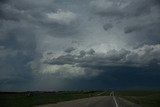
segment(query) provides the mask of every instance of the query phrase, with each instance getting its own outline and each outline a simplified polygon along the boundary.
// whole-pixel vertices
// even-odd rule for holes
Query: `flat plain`
[[[71,91],[60,91],[58,92],[1,92],[0,95],[0,107],[31,107],[39,105],[49,104],[53,104],[66,101],[70,101],[78,99],[79,100],[83,99],[88,98],[98,97],[103,99],[103,97],[109,100],[110,98],[108,97],[110,92],[110,91]],[[131,102],[138,105],[142,107],[160,107],[160,91],[115,91],[115,95],[117,99],[117,103],[119,101],[119,97],[121,101],[121,98]],[[104,102],[102,102],[98,104],[102,104]],[[101,93],[103,94],[100,94]]]

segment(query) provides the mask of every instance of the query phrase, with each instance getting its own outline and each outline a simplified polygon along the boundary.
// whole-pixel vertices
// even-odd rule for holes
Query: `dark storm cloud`
[[[86,52],[83,50],[82,50],[78,53],[80,53],[80,57],[82,57],[86,55]]]
[[[158,89],[160,88],[159,85],[160,80],[159,78],[160,72],[158,71],[159,69],[148,68],[144,68],[126,67],[105,67],[107,68],[103,68],[107,72],[102,72],[102,74],[98,76],[87,80],[81,79],[75,80],[71,82],[70,87],[74,88],[75,89],[81,89],[88,90],[86,89],[94,90],[95,88],[100,90],[104,90],[109,89],[107,90],[121,89],[123,90],[125,86],[125,89],[132,89],[130,90],[139,89],[144,89],[148,90],[153,89]],[[155,73],[152,72],[155,71]]]
[[[125,33],[140,32],[145,32],[146,34],[150,32],[150,33],[153,33],[154,36],[156,32],[157,34],[155,35],[158,35],[159,31],[157,28],[160,26],[160,23],[158,19],[155,20],[155,21],[148,23],[143,23],[143,26],[141,22],[140,23],[128,26],[125,27],[124,30]],[[151,29],[154,29],[154,32],[152,32],[151,31]]]
[[[160,46],[158,45],[152,45],[150,46],[146,45],[133,50],[128,50],[122,49],[118,51],[119,50],[111,50],[109,51],[105,54],[100,54],[94,53],[96,51],[92,50],[93,53],[91,54],[90,55],[90,50],[88,54],[84,51],[80,51],[80,55],[73,55],[69,54],[57,57],[58,58],[48,59],[47,59],[43,62],[45,63],[53,65],[60,65],[69,64],[73,65],[75,64],[80,67],[93,68],[97,69],[98,68],[103,67],[124,66],[139,67],[150,66],[150,65],[153,61],[155,66],[156,65],[158,66],[159,61],[160,63],[160,58],[158,54],[160,53]]]
[[[76,18],[75,14],[71,12],[61,12],[63,13],[59,12],[61,13],[57,12],[59,13],[50,13],[51,15],[49,19],[48,17],[46,21],[46,19],[41,21],[43,27],[44,25],[48,30],[48,31],[51,36],[60,37],[74,37],[76,34],[77,33],[80,31],[77,31],[81,29],[78,29],[78,20]],[[53,15],[53,19],[52,17]]]
[[[125,27],[124,30],[125,33],[130,33],[138,31],[141,31],[142,29],[142,27],[140,26],[127,26],[129,27]]]
[[[159,31],[160,25],[160,5],[158,0],[101,0],[22,0],[0,0],[0,76],[0,86],[4,89],[13,89],[25,87],[30,83],[30,88],[37,89],[50,89],[58,87],[63,87],[64,90],[70,83],[73,88],[71,80],[78,82],[77,87],[86,82],[86,86],[95,87],[95,84],[100,84],[104,79],[104,84],[99,85],[99,87],[103,87],[105,83],[109,84],[114,87],[112,84],[122,80],[119,84],[129,86],[128,80],[131,82],[136,83],[132,86],[137,86],[136,81],[132,81],[131,79],[127,79],[127,76],[131,77],[131,74],[135,76],[132,79],[138,78],[142,83],[137,85],[139,86],[142,84],[146,86],[143,82],[147,82],[152,75],[157,78],[153,71],[156,71],[157,75],[159,75],[158,71],[160,66],[160,59],[159,55],[160,51],[160,29]],[[152,71],[153,73],[150,72],[146,74],[144,71]],[[89,85],[93,81],[94,85]],[[34,81],[31,87],[32,79]],[[128,71],[132,71],[130,75]],[[143,78],[143,75],[147,77]],[[49,78],[49,84],[47,83]],[[72,79],[67,81],[66,79]],[[150,82],[156,82],[154,80]],[[95,81],[99,80],[99,82]]]
[[[10,0],[0,0],[0,3],[6,3]]]
[[[118,1],[116,0],[101,0],[101,2],[97,1],[99,0],[95,0],[91,2],[92,7],[93,5],[93,10],[95,10],[95,13],[99,14],[100,16],[107,17],[118,17],[116,18],[132,17],[139,16],[145,14],[149,14],[151,9],[151,7],[155,6],[156,5],[157,5],[155,0],[154,1],[148,0],[140,0],[142,1],[136,0],[129,0],[131,1],[125,0]]]
[[[13,6],[14,7],[19,10],[23,10],[32,12],[39,11],[44,11],[49,12],[55,9],[55,7],[54,0],[46,0],[48,1],[40,0],[33,0],[35,1],[31,0],[8,0],[11,2],[9,4]]]
[[[95,53],[96,52],[92,49],[90,49],[87,53],[90,55],[94,55]]]
[[[156,0],[140,0],[142,1],[136,0],[123,0],[119,1],[115,0],[94,0],[90,2],[91,8],[92,9],[91,11],[94,15],[95,16],[99,16],[98,18],[102,21],[103,25],[102,24],[103,29],[108,31],[108,29],[114,29],[114,31],[110,31],[113,33],[116,32],[116,28],[120,30],[121,27],[124,31],[124,34],[118,33],[116,38],[120,38],[117,36],[119,36],[125,39],[121,41],[125,41],[124,42],[129,44],[126,45],[134,46],[132,47],[147,44],[151,45],[154,44],[158,44],[160,43],[159,32],[160,34],[159,25],[160,21],[159,20],[160,4],[156,2],[158,1]],[[106,25],[103,23],[107,23]]]
[[[108,23],[103,25],[103,29],[107,31],[108,30],[112,28],[114,26],[112,24]]]
[[[74,47],[70,47],[65,50],[66,53],[70,53],[76,49]]]
[[[124,8],[124,12],[125,12],[127,16],[132,16],[130,17],[143,15],[145,14],[149,14],[151,11],[152,6],[156,5],[155,4],[155,1],[148,0],[144,0],[138,1],[139,0],[134,0],[129,4],[131,5],[129,5]]]
[[[1,19],[17,21],[24,21],[28,23],[34,24],[34,26],[38,26],[39,28],[39,30],[44,29],[49,35],[58,37],[73,36],[74,33],[78,32],[78,29],[76,29],[78,25],[78,22],[76,18],[76,14],[75,14],[72,12],[63,10],[59,10],[59,8],[55,8],[53,1],[51,0],[45,2],[43,1],[35,2],[37,1],[16,0],[18,1],[11,1],[7,4],[2,4],[1,7],[0,12],[1,10],[0,17]]]
[[[44,63],[51,64],[59,65],[70,64],[74,64],[75,62],[75,56],[74,55],[66,54],[68,55],[59,56],[58,58],[54,58],[50,60],[45,60]]]
[[[36,47],[35,36],[35,31],[31,30],[35,27],[27,22],[21,20],[24,20],[29,21],[27,20],[25,12],[23,12],[13,7],[12,6],[11,2],[9,0],[0,4],[0,30],[0,48],[1,46],[0,53],[0,66],[1,70],[0,83],[0,87],[3,87],[3,89],[8,89],[13,87],[15,88],[22,87],[20,88],[27,86],[33,78],[32,71],[30,64],[31,61],[34,60],[34,56]]]
[[[0,14],[0,18],[6,20],[12,20],[17,21],[24,20],[28,21],[29,20],[28,16],[29,18],[29,13],[26,11],[18,9],[13,5],[12,1],[9,1],[11,2],[7,2],[6,4],[0,4],[0,9],[1,13]]]
[[[37,51],[37,41],[39,41],[35,39],[42,37],[40,36],[41,32],[46,32],[41,34],[49,35],[55,37],[66,37],[71,35],[75,32],[78,32],[74,29],[76,29],[77,23],[76,14],[68,10],[60,9],[56,7],[53,0],[44,1],[42,0],[34,0],[36,1],[28,0],[1,0],[0,3],[0,58],[0,69],[1,67],[0,85],[1,89],[5,89],[9,88],[16,89],[21,89],[25,87],[29,84],[30,86],[30,81],[34,80],[36,78],[33,71],[37,69],[33,63],[39,63],[36,61],[39,54]],[[22,84],[21,87],[17,85]]]
[[[141,44],[150,44],[148,45],[153,44],[159,44],[160,42],[160,37],[158,36],[160,32],[159,28],[160,26],[159,20],[157,20],[153,23],[145,24],[141,25],[137,24],[138,25],[131,25],[124,28],[124,32],[130,36],[133,40],[133,42],[136,41],[140,43]]]
[[[32,71],[29,63],[34,59],[35,50],[36,46],[35,41],[34,34],[31,33],[29,29],[29,31],[26,29],[20,28],[16,28],[18,29],[12,29],[11,31],[7,31],[7,34],[1,39],[0,40],[0,46],[4,48],[0,50],[1,54],[0,55],[0,65],[1,71],[0,82],[1,82],[0,86],[4,88],[6,84],[11,86],[16,86],[23,83],[24,85],[22,87],[27,85],[33,78]],[[27,84],[24,84],[25,82]]]
[[[101,0],[101,2],[97,1],[99,0],[95,0],[91,2],[91,7],[92,5],[93,11],[94,13],[99,15],[103,17],[107,17],[105,16],[110,17],[115,17],[120,18],[124,16],[124,14],[118,6],[117,7],[115,3],[114,5],[115,0],[113,1],[105,0]]]

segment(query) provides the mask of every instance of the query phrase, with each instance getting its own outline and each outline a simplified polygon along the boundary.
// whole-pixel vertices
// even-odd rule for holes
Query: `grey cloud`
[[[141,26],[128,26],[124,28],[124,32],[127,33],[131,33],[137,31],[141,31],[143,27]]]
[[[79,34],[79,23],[77,18],[75,14],[69,11],[62,10],[58,10],[56,9],[54,13],[54,11],[50,12],[39,12],[39,17],[37,17],[37,15],[33,14],[32,16],[34,15],[34,20],[37,20],[34,22],[39,28],[40,26],[40,31],[42,28],[44,32],[45,31],[48,35],[55,37],[75,37],[78,32]],[[38,20],[35,19],[38,18]],[[62,12],[59,12],[60,11]]]
[[[82,57],[86,55],[86,52],[83,50],[82,50],[78,53],[80,53],[80,57]]]
[[[60,56],[57,58],[48,59],[44,60],[44,63],[52,64],[55,65],[53,64],[57,65],[70,64],[80,63],[83,63],[87,61],[88,62],[89,62],[96,56],[87,56],[89,57],[85,56],[84,52],[86,52],[82,50],[81,52],[80,50],[80,55],[72,55],[68,54],[66,55]],[[83,54],[83,58],[82,56]]]
[[[27,24],[31,24],[39,28],[39,31],[42,31],[47,33],[52,36],[59,37],[74,36],[75,33],[78,33],[78,20],[75,13],[72,12],[68,10],[69,11],[61,9],[60,9],[52,5],[54,4],[52,0],[46,1],[48,2],[38,1],[28,1],[24,0],[22,1],[16,0],[18,1],[14,1],[13,6],[11,3],[3,4],[0,7],[0,19],[4,20],[23,21],[27,23]],[[25,6],[29,6],[30,7],[25,7]],[[51,8],[52,7],[54,8]]]
[[[160,58],[158,54],[160,53],[160,45],[159,44],[155,45],[145,45],[142,47],[137,48],[133,50],[128,50],[124,49],[118,50],[111,50],[104,54],[101,53],[89,54],[89,56],[85,56],[84,53],[82,58],[82,54],[78,55],[67,55],[59,56],[58,58],[54,58],[50,60],[52,61],[47,62],[48,59],[45,60],[47,61],[43,62],[50,65],[66,65],[64,64],[75,65],[75,63],[77,67],[94,69],[98,69],[104,67],[122,67],[126,66],[131,67],[141,67],[153,65],[158,66],[159,62],[160,62]]]
[[[130,41],[132,41],[128,44],[134,45],[135,44],[134,41],[137,41],[138,45],[147,44],[151,45],[152,44],[158,44],[160,41],[160,37],[157,35],[160,33],[158,28],[159,28],[160,25],[158,20],[157,20],[153,22],[148,24],[143,23],[143,25],[138,25],[138,24],[134,26],[134,25],[129,26],[124,28],[124,32],[131,38]]]
[[[128,50],[122,49],[118,51],[114,49],[115,50],[108,51],[107,54],[107,59],[114,61],[121,61],[125,60],[126,55],[127,55],[131,52]]]
[[[156,64],[155,62],[153,63],[157,65],[160,60],[160,58],[158,54],[159,54],[160,50],[160,45],[158,44],[156,45],[152,45],[148,46],[150,45],[145,45],[142,47],[140,47],[134,50],[131,54],[127,56],[126,60],[128,61],[126,62],[136,63],[141,65],[145,65],[149,66],[149,63],[150,65],[152,61],[156,61]]]
[[[87,53],[90,55],[94,55],[95,53],[96,52],[92,49],[90,49]]]
[[[103,29],[107,31],[108,30],[112,28],[114,26],[112,24],[108,23],[103,25]]]
[[[101,16],[110,17],[124,18],[125,17],[132,17],[139,16],[143,14],[148,14],[152,11],[150,11],[153,6],[157,5],[156,2],[156,0],[153,1],[149,0],[140,0],[142,1],[136,0],[123,0],[119,1],[115,0],[101,0],[101,2],[97,1],[99,0],[95,0],[91,2],[92,5],[96,12],[97,13]]]
[[[103,11],[98,12],[99,15],[103,17],[114,17],[119,18],[124,17],[124,15],[117,7],[117,9],[114,7],[110,7],[105,10],[101,10]]]
[[[117,0],[109,1],[111,0],[101,0],[101,2],[97,1],[99,0],[95,0],[91,2],[91,7],[92,5],[93,10],[95,13],[100,15],[100,16],[115,17],[123,17],[124,14],[123,13],[119,7],[118,4],[119,6],[119,1],[118,3],[114,2]]]
[[[74,47],[70,47],[65,50],[66,53],[70,53],[76,49]]]
[[[156,6],[155,1],[147,0],[143,0],[139,1],[137,0],[138,1],[133,0],[129,5],[124,8],[124,11],[127,16],[132,16],[130,17],[135,16],[139,16],[145,14],[149,14],[151,11],[151,6],[152,8],[155,4]]]
[[[23,84],[24,85],[20,85],[22,87],[28,85],[33,78],[32,71],[31,67],[29,63],[34,60],[35,56],[36,45],[35,34],[36,36],[35,31],[31,30],[35,27],[30,24],[24,22],[20,22],[12,19],[15,17],[14,19],[16,19],[17,18],[13,15],[13,17],[11,16],[9,16],[3,15],[6,17],[3,17],[0,21],[1,26],[0,27],[0,47],[2,47],[0,50],[0,75],[1,73],[0,80],[0,87],[4,87],[7,85],[11,87],[17,86],[18,88],[19,84]],[[15,15],[19,16],[16,14],[15,14]]]
[[[99,32],[103,33],[99,35],[106,35],[107,40],[105,41],[110,42],[109,39],[113,40],[113,42],[122,42],[122,44],[124,43],[129,46],[134,47],[141,45],[148,44],[148,45],[157,44],[160,42],[159,33],[160,30],[158,29],[159,27],[159,6],[160,8],[159,2],[158,4],[156,0],[140,0],[142,1],[136,0],[123,0],[119,1],[113,0],[94,0],[90,2],[91,6],[91,11],[94,16],[94,20],[100,20],[104,30],[106,29],[107,31],[112,28],[112,30],[111,30],[105,34],[101,31],[99,31]],[[105,12],[107,13],[109,11],[114,11],[110,13],[117,13],[115,14],[104,14],[101,15],[101,13]],[[108,35],[112,35],[112,37],[111,37]],[[104,16],[102,17],[101,17],[102,15]],[[106,25],[104,24],[105,22],[106,24]],[[109,25],[111,24],[112,26]],[[113,26],[114,24],[114,28]]]
[[[10,0],[0,0],[0,3],[5,3],[9,1]]]
[[[122,50],[111,50],[106,53],[98,53],[90,54],[86,55],[85,51],[80,51],[81,54],[77,55],[73,55],[69,54],[57,57],[58,58],[51,58],[45,59],[44,64],[48,64],[48,66],[56,65],[59,66],[65,66],[67,65],[74,66],[74,70],[77,66],[77,68],[81,69],[78,74],[73,74],[75,77],[75,75],[79,75],[82,73],[86,73],[81,77],[85,77],[85,76],[87,72],[91,74],[91,75],[94,73],[97,75],[101,74],[102,71],[103,73],[106,69],[106,67],[138,67],[153,66],[159,66],[160,59],[159,55],[160,51],[160,45],[158,44],[156,45],[145,45],[132,50],[120,49]],[[91,72],[86,69],[96,70],[94,71],[96,72]],[[68,71],[65,72],[65,69],[63,72],[67,73]],[[72,74],[68,74],[71,75],[73,75]],[[59,75],[60,77],[62,76],[60,75]]]
[[[1,19],[8,20],[18,21],[22,21],[22,20],[28,23],[33,23],[37,22],[37,17],[34,16],[34,14],[38,15],[36,14],[40,11],[42,12],[42,11],[37,9],[38,10],[34,9],[32,11],[28,10],[26,10],[20,9],[13,5],[12,6],[12,1],[11,3],[3,4],[0,6],[0,12],[1,10],[0,17]],[[20,2],[21,6],[25,5],[27,4],[21,4]],[[15,3],[18,4],[20,3]]]
[[[39,61],[41,59],[38,59],[40,53],[38,49],[40,47],[42,49],[41,44],[37,44],[42,37],[48,35],[55,37],[67,37],[72,35],[77,32],[78,32],[77,25],[78,27],[76,16],[74,13],[68,10],[62,9],[64,12],[59,13],[59,18],[58,15],[57,11],[58,13],[59,8],[55,6],[55,3],[53,3],[53,0],[46,0],[48,1],[38,0],[33,1],[31,0],[16,0],[10,1],[8,0],[7,2],[1,1],[0,4],[0,45],[0,81],[0,90],[1,90],[3,86],[3,89],[20,89],[24,88],[28,89],[33,87],[35,86],[30,86],[29,85],[33,84],[30,82],[37,81],[36,78],[41,79],[38,74],[38,72],[34,72],[39,70],[38,67],[40,68]],[[73,63],[72,58],[74,56],[67,56],[63,57],[64,56],[60,57],[61,61],[57,60],[58,61],[54,61],[51,63],[59,63],[59,64],[64,61],[61,60],[67,61],[68,59],[68,62],[63,62],[66,63]],[[47,14],[49,15],[50,13],[51,17],[47,16]],[[34,85],[37,84],[36,82]],[[29,86],[30,87],[26,88],[28,86]]]
[[[94,55],[95,54],[95,50],[93,49],[91,49],[87,51],[82,50],[78,53],[81,54],[77,57],[84,57],[86,55]]]
[[[39,87],[49,89],[63,85],[65,90],[65,88],[70,81],[67,81],[68,83],[62,84],[62,83],[71,77],[74,81],[79,77],[83,77],[88,78],[97,76],[103,72],[107,72],[107,68],[113,68],[130,67],[134,68],[145,67],[153,67],[153,65],[159,67],[160,59],[159,57],[160,49],[159,45],[160,41],[160,33],[159,12],[160,12],[158,0],[91,0],[36,0],[0,0],[0,72],[0,87],[9,86],[11,90],[16,87],[23,86],[31,83],[32,80],[36,82],[31,87],[35,88],[35,84],[39,83]],[[48,86],[47,84],[48,78],[50,81]],[[47,52],[45,55],[42,53]],[[10,89],[6,87],[4,89]],[[133,47],[137,48],[132,49]]]
[[[60,56],[56,58],[49,59],[45,60],[47,59],[44,59],[44,63],[52,64],[59,65],[70,64],[74,64],[76,59],[75,60],[75,56],[73,55],[68,54],[66,55]]]
[[[0,21],[1,25],[1,33],[0,37],[1,45],[7,48],[18,49],[33,49],[34,51],[35,45],[35,33],[36,32],[32,31],[32,27],[35,28],[31,25],[28,25],[24,23],[14,22],[15,21],[10,21],[2,20],[4,21]],[[25,35],[24,33],[25,31]],[[24,48],[21,48],[22,47]]]
[[[15,21],[20,19],[16,17],[21,15],[18,10],[14,9],[9,5],[8,4],[6,5],[1,5],[0,10],[0,19],[11,20],[15,20]]]
[[[32,11],[34,12],[36,10],[37,12],[37,10],[41,11],[39,10],[44,11],[49,11],[54,10],[55,5],[54,0],[45,0],[47,1],[39,0],[33,0],[35,1],[31,0],[10,0],[10,4],[19,10]]]

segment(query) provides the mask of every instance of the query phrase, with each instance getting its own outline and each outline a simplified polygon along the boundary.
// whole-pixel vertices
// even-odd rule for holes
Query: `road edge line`
[[[117,102],[114,96],[113,95],[113,99],[115,103],[116,107],[119,107]]]

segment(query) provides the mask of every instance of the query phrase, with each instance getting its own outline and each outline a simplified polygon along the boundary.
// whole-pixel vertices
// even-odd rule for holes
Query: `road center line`
[[[102,92],[96,95],[101,95],[105,93],[106,92]]]
[[[113,99],[115,103],[116,107],[118,107],[118,104],[114,96],[113,95]]]

